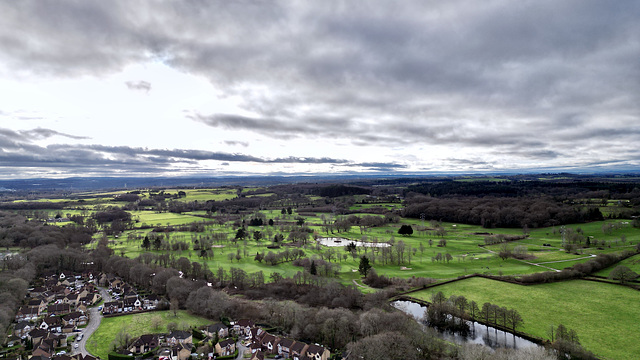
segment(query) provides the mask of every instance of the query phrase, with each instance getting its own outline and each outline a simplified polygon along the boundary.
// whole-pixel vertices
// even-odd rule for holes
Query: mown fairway
[[[548,339],[547,330],[552,325],[562,324],[576,330],[583,346],[597,355],[609,359],[637,359],[640,349],[636,334],[640,317],[640,309],[637,305],[640,300],[640,292],[625,287],[582,280],[578,280],[528,286],[524,286],[480,278],[472,278],[410,294],[414,297],[429,300],[434,292],[442,291],[447,297],[453,295],[464,295],[469,301],[474,300],[481,306],[485,301],[504,307],[518,309],[524,320],[523,332],[542,338]]]
[[[172,311],[157,311],[138,314],[126,315],[108,318],[103,318],[99,327],[87,341],[87,349],[90,353],[103,359],[107,359],[111,343],[115,339],[116,335],[120,330],[124,330],[134,338],[144,334],[159,333],[167,333],[167,324],[173,322],[180,328],[185,326],[190,327],[194,326],[196,327],[212,323],[210,320],[192,315],[185,311],[178,311],[175,317]],[[162,320],[159,327],[154,327],[152,319],[157,316]]]

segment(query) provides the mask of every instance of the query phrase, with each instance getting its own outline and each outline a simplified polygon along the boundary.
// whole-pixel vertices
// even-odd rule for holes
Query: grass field
[[[640,301],[640,292],[622,286],[579,280],[529,286],[522,286],[480,278],[471,278],[410,294],[415,297],[430,300],[431,294],[441,290],[446,296],[457,295],[464,295],[467,299],[476,301],[480,306],[485,302],[516,309],[520,312],[524,320],[522,331],[541,338],[548,338],[547,329],[552,325],[562,324],[576,330],[583,346],[597,355],[607,359],[636,359],[640,351],[640,343],[635,335],[640,317],[640,307],[634,305]]]
[[[174,316],[172,311],[157,311],[147,313],[127,315],[108,318],[103,318],[99,327],[87,341],[87,349],[92,355],[100,357],[102,359],[107,359],[110,345],[115,338],[117,333],[122,329],[129,333],[134,338],[144,334],[155,333],[167,333],[166,325],[171,322],[175,323],[180,327],[186,325],[189,327],[195,326],[196,327],[212,323],[212,321],[201,317],[194,316],[185,311],[178,311],[177,316]],[[159,316],[162,320],[162,325],[158,328],[152,327],[152,318]]]

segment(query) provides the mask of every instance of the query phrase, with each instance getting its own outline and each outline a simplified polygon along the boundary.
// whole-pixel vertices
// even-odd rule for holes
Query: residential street
[[[73,349],[72,354],[82,353],[83,356],[90,355],[86,348],[86,344],[88,340],[93,333],[99,326],[103,316],[96,306],[89,309],[89,316],[90,320],[87,326],[81,333],[84,334],[82,340],[77,342],[79,346],[77,349]],[[105,303],[112,301],[111,297],[108,293],[104,288],[99,287],[100,294],[102,297]]]

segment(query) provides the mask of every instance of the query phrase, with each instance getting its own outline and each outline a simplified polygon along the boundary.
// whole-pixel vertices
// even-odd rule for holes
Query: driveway
[[[103,316],[96,306],[89,309],[89,322],[87,326],[83,330],[81,333],[84,334],[82,340],[75,342],[79,345],[77,349],[74,348],[72,351],[72,355],[80,353],[84,356],[91,355],[86,349],[86,344],[88,340],[95,331],[99,326]],[[101,296],[104,302],[108,302],[112,301],[112,298],[104,288],[98,287]]]

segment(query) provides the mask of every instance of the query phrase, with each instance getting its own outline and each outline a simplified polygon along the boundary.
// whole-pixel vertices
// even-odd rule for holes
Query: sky
[[[597,1],[592,0],[308,1],[208,1],[0,0],[0,178],[99,176],[188,176],[319,174],[423,174],[449,172],[476,173],[541,171],[545,172],[640,169],[640,2],[635,0]]]

